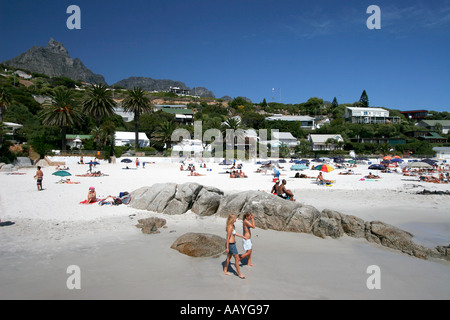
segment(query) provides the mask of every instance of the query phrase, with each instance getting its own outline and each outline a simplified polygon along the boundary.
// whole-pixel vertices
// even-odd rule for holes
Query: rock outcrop
[[[158,229],[164,227],[166,224],[166,220],[161,218],[151,217],[152,218],[142,219],[138,220],[138,225],[136,225],[136,227],[141,228],[142,233],[147,234],[152,234],[159,233]]]
[[[99,84],[106,84],[104,77],[98,74],[95,74],[84,65],[79,58],[72,59],[63,44],[52,39],[51,38],[46,47],[39,47],[35,46],[16,57],[10,60],[2,62],[4,64],[13,68],[22,69],[32,72],[44,74],[50,77],[66,77],[75,81],[80,80],[90,83]]]
[[[171,215],[180,214],[190,211],[202,216],[216,215],[222,217],[226,217],[232,213],[241,218],[245,212],[254,213],[255,223],[258,228],[292,232],[309,233],[322,238],[328,237],[339,238],[345,235],[356,238],[363,238],[370,242],[401,251],[409,255],[424,259],[431,257],[449,259],[447,247],[439,247],[432,249],[419,245],[413,241],[413,235],[396,227],[380,221],[365,221],[357,217],[326,209],[321,212],[311,206],[285,200],[271,194],[259,191],[250,191],[227,194],[216,188],[203,186],[197,183],[186,183],[182,184],[168,183],[163,183],[141,188],[131,193],[130,207]]]
[[[186,233],[180,237],[172,244],[171,248],[177,250],[181,253],[194,257],[217,257],[225,253],[226,239],[223,238],[216,235],[201,233]]]

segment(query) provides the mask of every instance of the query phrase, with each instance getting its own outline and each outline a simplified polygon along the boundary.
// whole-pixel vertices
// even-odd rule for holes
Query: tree
[[[152,109],[152,105],[149,98],[141,88],[136,87],[132,90],[127,91],[128,95],[123,102],[122,106],[125,112],[134,112],[135,136],[135,150],[137,150],[139,146],[139,135],[140,115],[146,113],[151,113]]]
[[[95,119],[97,128],[99,128],[101,120],[105,117],[114,116],[114,111],[115,103],[112,97],[112,91],[108,89],[106,85],[101,84],[99,85],[92,85],[87,88],[85,97],[82,106],[82,112],[90,115]]]
[[[337,103],[337,99],[335,96],[331,104],[331,109],[333,110],[339,106],[338,101]]]
[[[176,128],[176,124],[173,122],[168,121],[160,124],[156,131],[154,132],[152,136],[154,139],[154,143],[159,144],[164,146],[164,148],[169,148],[171,147],[172,139],[172,135]]]
[[[0,91],[0,123],[3,122],[3,118],[5,113],[6,113],[7,107],[11,102],[11,96],[8,91],[7,91],[3,88],[1,88]]]
[[[79,121],[79,112],[77,107],[77,103],[73,96],[73,92],[68,89],[63,89],[61,88],[56,90],[52,101],[45,104],[45,108],[41,115],[43,125],[56,126],[61,127],[62,141],[62,150],[66,151],[66,128],[72,126]]]
[[[362,108],[363,107],[369,107],[369,99],[365,90],[364,89],[360,98],[359,102]]]

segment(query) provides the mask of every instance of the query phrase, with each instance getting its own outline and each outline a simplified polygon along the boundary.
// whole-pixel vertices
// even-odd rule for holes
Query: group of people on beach
[[[287,200],[294,201],[295,201],[294,196],[292,191],[286,188],[287,183],[285,179],[283,179],[280,186],[280,181],[277,179],[271,190],[271,193],[280,197]]]
[[[223,273],[226,275],[230,275],[228,268],[230,263],[231,257],[234,257],[235,263],[236,273],[241,279],[245,279],[245,276],[241,273],[240,269],[239,262],[246,258],[248,259],[248,266],[254,266],[251,261],[252,251],[252,246],[251,233],[250,229],[255,227],[254,215],[249,212],[245,212],[243,219],[243,235],[236,232],[235,227],[235,223],[237,220],[237,215],[233,214],[229,215],[226,222],[226,250],[227,256],[224,265]],[[236,244],[236,237],[241,237],[243,240],[243,248],[246,252],[240,256]]]

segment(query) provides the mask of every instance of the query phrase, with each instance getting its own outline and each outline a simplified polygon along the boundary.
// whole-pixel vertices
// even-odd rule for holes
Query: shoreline
[[[34,169],[23,169],[26,175],[14,176],[2,175],[0,206],[2,222],[13,221],[11,225],[0,227],[0,239],[4,245],[0,250],[3,284],[0,299],[195,299],[288,299],[450,299],[450,265],[449,261],[422,260],[382,246],[346,236],[338,239],[323,239],[309,234],[257,229],[253,230],[255,267],[241,266],[246,279],[222,275],[222,264],[225,258],[194,258],[185,256],[170,248],[171,244],[185,232],[203,232],[224,236],[225,219],[218,217],[200,217],[190,212],[175,217],[135,209],[122,205],[118,206],[80,205],[90,185],[94,185],[102,197],[122,191],[133,191],[144,185],[151,185],[158,182],[195,182],[205,185],[213,185],[228,193],[250,189],[265,190],[272,186],[271,176],[258,175],[252,172],[251,165],[245,165],[250,177],[236,181],[218,173],[222,168],[211,164],[212,174],[202,177],[190,177],[176,170],[178,163],[168,164],[150,164],[137,170],[122,170],[120,164],[98,166],[110,176],[102,178],[81,178],[73,176],[71,180],[82,182],[77,185],[63,185],[55,183],[61,178],[51,175],[54,168],[44,167],[44,191],[38,192],[33,179]],[[437,185],[421,182],[402,181],[401,177],[384,175],[382,181],[367,182],[336,175],[338,182],[332,187],[317,186],[305,180],[290,178],[295,173],[281,171],[298,201],[315,207],[320,211],[326,208],[367,220],[380,220],[412,233],[416,242],[429,247],[448,244],[450,231],[450,195],[415,195],[424,189],[445,190],[450,186]],[[167,227],[152,235],[143,234],[136,226],[138,219],[153,216],[167,219]],[[366,287],[367,267],[374,264],[380,266],[382,273],[382,290],[370,290]],[[79,265],[82,272],[82,290],[67,290],[67,268],[71,265]],[[73,172],[80,172],[84,167],[74,165]],[[236,230],[240,230],[243,222],[237,221]],[[242,252],[240,241],[237,249]]]

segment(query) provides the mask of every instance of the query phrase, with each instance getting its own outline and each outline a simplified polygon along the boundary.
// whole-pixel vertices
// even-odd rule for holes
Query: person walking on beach
[[[251,261],[252,248],[251,233],[250,228],[255,228],[255,226],[254,215],[247,211],[244,215],[243,229],[244,233],[243,244],[243,248],[246,252],[242,255],[241,254],[240,260],[247,258],[248,260],[248,265],[250,266],[254,266]]]
[[[37,166],[37,171],[34,177],[37,181],[37,187],[38,191],[42,191],[43,189],[42,185],[43,177],[44,174],[43,173],[40,166]]]
[[[231,274],[227,271],[232,256],[234,257],[235,261],[236,272],[241,279],[245,279],[245,276],[240,272],[239,265],[239,255],[237,250],[235,237],[237,236],[241,237],[245,240],[245,237],[241,235],[236,233],[234,224],[238,217],[234,214],[230,214],[227,219],[226,228],[227,235],[226,238],[226,248],[227,256],[226,260],[224,264],[224,268],[223,272],[226,276]]]

